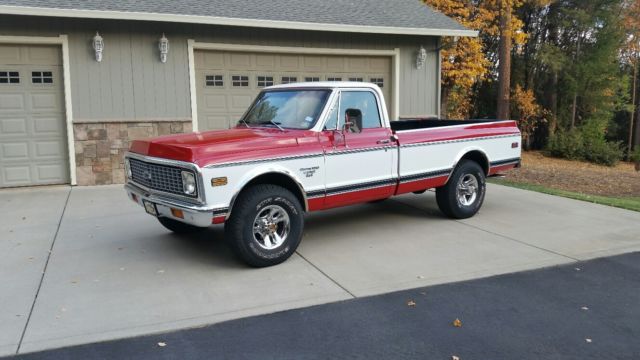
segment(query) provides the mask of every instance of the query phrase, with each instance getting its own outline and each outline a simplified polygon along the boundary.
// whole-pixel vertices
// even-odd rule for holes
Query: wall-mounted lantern
[[[104,43],[103,39],[99,34],[97,31],[96,34],[93,39],[93,48],[95,52],[95,57],[97,62],[101,62],[102,60],[102,56],[104,48]]]
[[[166,37],[164,33],[163,32],[162,36],[159,41],[158,46],[160,53],[160,60],[162,63],[166,63],[169,50],[169,41]]]
[[[426,61],[427,56],[427,52],[425,48],[422,46],[421,46],[417,53],[416,58],[416,67],[417,69],[421,69],[424,65]]]

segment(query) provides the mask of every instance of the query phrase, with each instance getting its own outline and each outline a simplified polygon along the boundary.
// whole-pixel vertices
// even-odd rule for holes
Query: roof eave
[[[150,13],[92,10],[66,9],[31,7],[0,5],[0,14],[13,15],[40,16],[99,19],[150,21],[184,23],[233,26],[301,30],[341,32],[386,34],[407,35],[477,37],[479,32],[471,30],[423,28],[413,28],[383,27],[358,25],[318,23],[283,21],[247,19],[205,16]]]

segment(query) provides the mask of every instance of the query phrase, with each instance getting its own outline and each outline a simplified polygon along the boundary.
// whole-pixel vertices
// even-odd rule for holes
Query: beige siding
[[[188,69],[187,38],[202,42],[351,49],[401,49],[400,80],[400,116],[437,114],[437,59],[435,51],[430,51],[425,67],[419,70],[415,68],[415,55],[421,44],[428,50],[435,47],[436,42],[434,37],[422,37],[293,31],[146,22],[108,21],[24,17],[0,15],[0,35],[53,36],[60,34],[68,34],[69,38],[74,121],[141,120],[187,119],[191,117]],[[104,37],[105,45],[104,58],[100,64],[95,61],[91,43],[96,30]],[[170,42],[169,58],[165,65],[160,62],[156,43],[164,31]]]

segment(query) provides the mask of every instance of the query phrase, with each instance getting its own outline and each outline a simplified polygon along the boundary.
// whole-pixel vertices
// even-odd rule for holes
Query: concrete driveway
[[[297,254],[282,265],[264,269],[250,269],[235,259],[223,242],[223,229],[219,225],[194,237],[184,237],[171,234],[126,198],[121,186],[83,187],[51,187],[0,191],[0,356],[202,325],[225,320],[429,285],[490,276],[640,250],[640,213],[494,185],[490,185],[483,210],[474,218],[462,221],[445,220],[438,212],[433,193],[405,196],[383,202],[312,214],[307,217],[306,233]]]

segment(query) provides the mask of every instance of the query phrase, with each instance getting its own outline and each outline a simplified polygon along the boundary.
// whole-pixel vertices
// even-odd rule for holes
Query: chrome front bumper
[[[172,199],[165,196],[154,194],[143,189],[130,182],[124,186],[129,198],[144,208],[143,200],[155,204],[159,216],[172,219],[192,225],[200,227],[207,227],[212,224],[213,214],[213,208],[197,205],[176,199]],[[184,218],[180,218],[173,215],[171,209],[177,209],[182,211]]]

